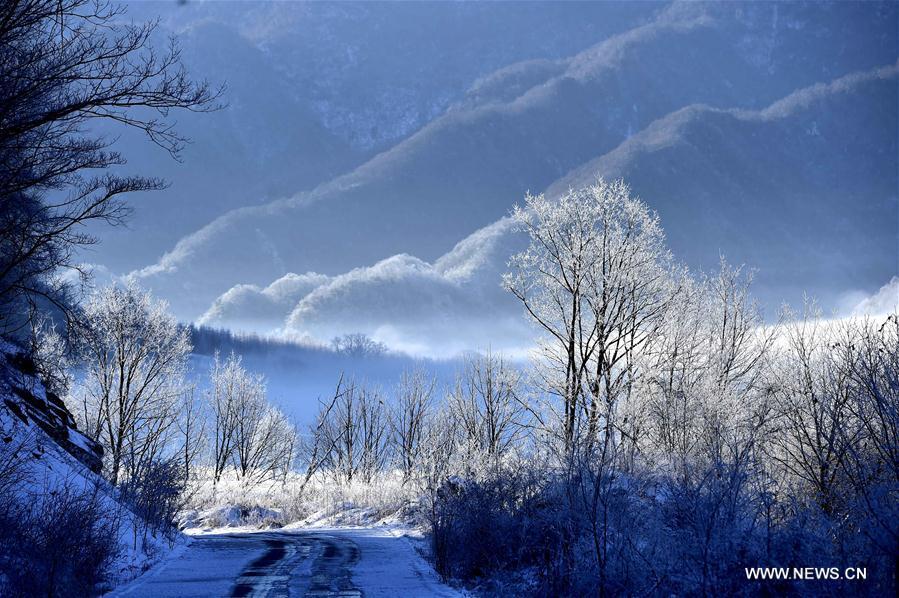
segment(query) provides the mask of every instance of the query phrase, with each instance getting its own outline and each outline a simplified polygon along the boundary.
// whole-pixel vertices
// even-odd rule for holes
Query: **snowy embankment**
[[[6,567],[0,570],[0,594],[6,585],[42,583],[69,583],[67,578],[47,579],[66,566],[78,569],[76,557],[94,558],[90,551],[99,548],[109,556],[98,570],[100,587],[111,587],[131,580],[189,539],[177,532],[166,538],[161,533],[146,529],[142,522],[121,500],[116,489],[97,473],[102,465],[102,452],[94,442],[78,431],[65,405],[52,393],[48,392],[34,371],[33,365],[15,345],[0,341],[0,452],[3,514],[24,522],[14,530],[4,530],[9,539],[20,543],[0,554]],[[65,542],[73,543],[84,555],[66,554]],[[80,534],[96,545],[79,546]],[[83,573],[77,570],[70,573],[76,577]],[[79,529],[68,529],[74,523]]]
[[[248,485],[227,476],[214,485],[210,478],[194,482],[189,489],[191,508],[181,514],[180,527],[189,533],[204,529],[271,529],[293,524],[308,526],[349,527],[389,525],[402,528],[413,534],[420,533],[425,524],[418,508],[420,493],[410,485],[403,485],[400,472],[384,472],[370,482],[338,482],[328,475],[316,474],[306,484],[302,473],[291,473],[284,479]]]

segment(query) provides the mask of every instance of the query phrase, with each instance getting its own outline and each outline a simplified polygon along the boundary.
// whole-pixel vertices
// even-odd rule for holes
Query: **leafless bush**
[[[167,460],[155,461],[142,469],[139,475],[131,477],[120,486],[120,495],[125,503],[138,518],[134,526],[134,545],[137,549],[139,541],[146,543],[150,535],[162,534],[172,539],[177,531],[175,522],[178,514],[184,507],[184,495],[185,487],[180,464],[175,457]]]
[[[108,501],[103,501],[101,492],[95,488],[79,488],[70,482],[57,487],[49,488],[19,505],[14,519],[5,522],[0,563],[0,593],[10,597],[51,596],[92,596],[100,592],[110,573],[110,568],[119,552],[117,514],[110,511]]]

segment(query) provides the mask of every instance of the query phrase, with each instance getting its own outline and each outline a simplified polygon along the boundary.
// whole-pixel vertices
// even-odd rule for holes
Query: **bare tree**
[[[59,332],[57,327],[50,317],[40,314],[31,320],[30,346],[28,351],[34,361],[39,376],[48,391],[63,396],[69,392],[74,382],[74,367],[71,344],[66,335]]]
[[[744,273],[742,267],[733,268],[722,256],[718,275],[703,280],[707,295],[704,316],[708,331],[710,366],[713,370],[716,387],[723,390],[736,389],[745,391],[757,388],[764,371],[762,366],[775,339],[777,330],[775,326],[766,326],[758,305],[749,295],[754,275],[752,271]]]
[[[517,395],[519,391],[519,373],[505,363],[502,357],[489,353],[466,359],[464,371],[451,398],[451,413],[458,423],[471,459],[485,457],[496,463],[522,437],[525,411]]]
[[[435,380],[429,377],[423,369],[403,372],[392,406],[390,421],[392,443],[395,455],[403,475],[404,483],[410,482],[421,464],[428,423],[433,408],[434,398]]]
[[[363,385],[349,383],[340,394],[329,411],[322,430],[327,445],[331,447],[329,463],[335,476],[342,481],[351,482],[357,479],[369,483],[377,471],[383,468],[387,457],[387,419],[384,403],[379,393]]]
[[[281,440],[278,446],[278,454],[276,457],[279,471],[275,472],[281,476],[282,485],[287,485],[289,474],[296,469],[301,443],[300,429],[295,419],[284,416],[283,420]]]
[[[571,450],[579,417],[586,421],[584,441],[592,443],[601,435],[608,442],[624,432],[614,419],[620,393],[630,393],[635,375],[635,355],[657,331],[674,291],[671,282],[671,260],[657,216],[632,195],[622,180],[611,183],[598,179],[594,185],[568,192],[555,202],[542,197],[527,196],[525,206],[514,209],[513,218],[530,234],[530,246],[511,259],[512,273],[505,276],[505,286],[521,301],[529,315],[547,335],[541,367],[549,390],[563,398],[562,436],[566,450]]]
[[[864,532],[882,554],[893,558],[893,576],[899,575],[899,561],[894,556],[899,553],[899,507],[895,498],[895,489],[899,487],[899,313],[894,312],[882,321],[867,319],[850,325],[851,331],[835,349],[849,354],[847,373],[852,385],[849,409],[858,426],[858,438],[851,437],[852,429],[843,432],[848,449],[844,457],[843,467],[854,494],[853,509],[865,513],[872,526]]]
[[[211,387],[207,394],[212,420],[212,460],[214,485],[218,483],[229,464],[233,453],[237,423],[237,407],[241,393],[245,392],[249,383],[247,374],[241,364],[241,358],[232,352],[224,363],[216,352],[210,374]]]
[[[578,362],[579,348],[584,332],[584,304],[595,241],[594,220],[584,191],[570,191],[555,203],[541,196],[526,195],[524,207],[516,206],[512,217],[530,236],[530,245],[525,251],[512,257],[510,264],[512,272],[504,276],[504,285],[523,305],[527,313],[549,339],[543,347],[543,379],[548,391],[562,398],[561,435],[566,452],[573,446],[578,404],[583,390],[584,367]]]
[[[776,375],[777,381],[774,390],[777,403],[778,432],[771,437],[771,457],[786,470],[791,477],[802,484],[825,513],[832,514],[841,499],[841,467],[850,443],[854,443],[859,430],[850,410],[851,389],[845,368],[835,359],[839,354],[831,351],[833,329],[821,318],[820,313],[814,305],[809,305],[801,318],[795,318],[785,327],[786,347]]]
[[[460,424],[448,404],[444,403],[437,408],[428,421],[425,432],[421,457],[425,489],[429,490],[432,495],[438,490],[452,472],[461,470],[457,461],[460,451],[459,443],[460,431]]]
[[[353,333],[335,337],[331,341],[332,348],[337,352],[353,357],[361,358],[379,355],[386,353],[387,347],[382,343],[376,341],[364,334],[360,333]]]
[[[61,268],[78,268],[72,259],[76,248],[96,241],[84,228],[90,222],[122,223],[129,210],[120,197],[129,192],[161,189],[165,184],[157,179],[102,172],[125,162],[124,156],[110,149],[110,140],[85,133],[92,121],[103,120],[143,131],[151,141],[176,156],[186,140],[177,134],[167,116],[175,109],[200,111],[213,109],[217,94],[204,82],[192,82],[183,67],[175,40],[160,54],[149,44],[156,23],[130,24],[121,18],[124,8],[101,0],[9,0],[0,7],[0,330],[8,332],[21,328],[43,303],[50,303],[70,314],[67,286],[57,274]]]
[[[705,309],[707,293],[704,286],[686,277],[681,284],[663,323],[661,332],[646,349],[644,359],[650,374],[644,378],[640,391],[649,437],[644,450],[656,454],[666,460],[683,461],[696,452],[701,439],[702,418],[701,402],[706,371],[704,367],[707,356],[707,342],[705,336]]]
[[[331,409],[323,429],[328,445],[332,447],[330,452],[329,465],[332,473],[338,481],[352,482],[358,470],[360,458],[359,435],[359,422],[357,418],[357,390],[354,382],[350,382]]]
[[[248,487],[267,479],[274,479],[279,471],[285,470],[289,466],[294,446],[293,436],[295,432],[286,416],[267,401],[264,380],[260,377],[253,377],[238,396],[235,406],[235,421],[232,460],[239,480]]]
[[[86,365],[86,380],[84,385],[81,418],[86,432],[103,445],[108,463],[110,481],[118,483],[124,465],[129,475],[158,457],[169,441],[177,415],[177,404],[181,391],[188,355],[191,349],[188,334],[167,311],[167,303],[152,299],[151,295],[132,285],[125,287],[111,286],[101,290],[91,297],[84,308],[87,324],[79,328],[78,343]]]
[[[657,452],[668,458],[675,457],[682,462],[698,457],[700,451],[706,451],[708,457],[721,460],[721,455],[711,455],[722,450],[722,435],[734,434],[750,420],[759,425],[759,417],[766,418],[769,406],[764,392],[768,360],[776,336],[777,326],[765,326],[759,308],[750,298],[751,274],[743,275],[740,268],[731,268],[722,257],[719,273],[695,281],[685,274],[681,278],[660,328],[642,352],[639,361],[648,374],[639,389],[640,404],[645,410]]]
[[[377,474],[385,469],[388,460],[389,450],[389,418],[382,394],[377,390],[363,387],[361,389],[357,408],[360,428],[360,437],[361,459],[359,470],[361,481],[371,483]]]
[[[179,435],[179,447],[177,453],[182,469],[185,487],[190,480],[196,463],[207,447],[207,430],[208,420],[205,406],[198,397],[195,385],[189,385],[183,390],[180,404],[179,415],[176,423]]]
[[[321,402],[314,424],[310,426],[309,433],[302,438],[299,443],[299,451],[302,455],[306,463],[306,470],[302,481],[299,487],[299,492],[301,496],[311,479],[326,465],[330,462],[334,446],[338,439],[329,434],[328,426],[331,413],[346,390],[342,373],[333,394],[328,402]]]
[[[585,370],[585,380],[591,397],[585,408],[587,442],[593,442],[600,432],[600,418],[604,418],[603,442],[615,442],[615,435],[627,436],[621,422],[616,420],[618,404],[622,397],[629,400],[637,372],[635,357],[658,332],[663,317],[674,294],[671,275],[671,259],[657,215],[636,198],[631,197],[629,188],[621,180],[608,184],[600,179],[588,191],[594,219],[595,240],[593,257],[588,273],[588,288],[586,302],[592,315],[588,321],[592,326],[582,335],[580,360]]]
[[[239,479],[245,482],[263,465],[273,429],[268,423],[269,409],[266,399],[265,380],[260,376],[247,375],[236,394],[232,407],[234,411],[234,426],[233,443],[231,459]]]

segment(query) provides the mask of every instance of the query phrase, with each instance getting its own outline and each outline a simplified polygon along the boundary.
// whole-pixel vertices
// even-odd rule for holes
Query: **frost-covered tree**
[[[588,291],[590,269],[593,258],[595,238],[595,221],[587,191],[571,191],[555,202],[541,196],[527,195],[524,207],[516,206],[512,217],[530,236],[529,248],[510,259],[512,272],[504,276],[504,285],[523,305],[529,316],[544,334],[542,377],[546,390],[562,398],[562,411],[558,416],[561,422],[561,436],[566,449],[570,449],[574,441],[577,412],[583,389],[584,364],[579,361],[579,346],[590,323],[585,297]]]
[[[265,467],[266,455],[273,427],[270,425],[269,408],[266,398],[266,387],[264,377],[257,375],[248,375],[236,396],[231,406],[234,411],[234,428],[232,454],[232,460],[238,479],[246,482],[249,476],[254,475],[254,469]]]
[[[290,467],[295,445],[295,431],[293,426],[285,415],[267,400],[265,380],[260,376],[250,376],[245,379],[231,406],[234,411],[234,422],[232,456],[232,462],[238,478],[246,487],[268,479],[272,479]]]
[[[347,389],[344,383],[343,374],[338,381],[334,392],[327,401],[320,401],[319,408],[314,423],[309,426],[307,433],[298,438],[297,446],[300,459],[304,460],[306,469],[297,493],[301,496],[308,484],[317,473],[330,464],[334,446],[339,439],[334,437],[330,433],[329,426],[332,412]]]
[[[450,410],[461,431],[463,444],[472,459],[486,458],[496,462],[522,438],[525,421],[525,411],[518,396],[520,389],[520,373],[507,364],[502,357],[489,353],[466,359],[464,369],[450,398]]]
[[[752,276],[732,267],[722,258],[718,274],[694,279],[685,273],[679,275],[677,288],[658,332],[642,353],[639,360],[646,373],[637,392],[644,425],[650,437],[643,448],[670,461],[695,459],[703,452],[706,457],[719,458],[725,436],[733,437],[748,426],[758,427],[767,417],[768,406],[764,391],[767,365],[777,328],[765,325],[760,311],[750,296]]]
[[[411,481],[421,465],[429,420],[434,406],[436,381],[421,369],[403,372],[391,408],[390,419],[391,441],[395,457],[403,474],[404,483]]]
[[[267,399],[265,378],[247,371],[243,366],[241,357],[233,353],[224,362],[216,352],[210,374],[211,384],[206,396],[211,418],[209,422],[213,479],[216,485],[228,468],[232,467],[238,479],[248,487],[265,480],[274,478],[291,467],[296,446],[296,431],[289,419]]]
[[[644,448],[647,454],[666,460],[683,460],[697,452],[702,432],[702,400],[705,395],[702,389],[706,373],[704,365],[707,359],[705,308],[707,295],[705,286],[685,276],[679,287],[677,296],[664,320],[661,332],[645,352],[644,359],[649,372],[639,390],[644,427],[647,436]]]
[[[583,429],[583,439],[589,444],[598,440],[613,441],[624,432],[616,420],[619,397],[630,394],[636,373],[635,356],[656,333],[675,291],[671,278],[671,260],[657,216],[635,197],[622,181],[609,182],[599,179],[592,185],[568,192],[555,201],[542,196],[527,196],[525,207],[517,206],[512,216],[531,238],[528,248],[511,259],[512,272],[504,278],[505,285],[520,302],[545,335],[540,371],[548,389],[563,398],[562,435],[565,447],[571,450],[576,430]]]
[[[785,346],[777,373],[775,392],[778,423],[777,432],[771,436],[771,457],[788,471],[791,478],[802,485],[826,513],[834,512],[840,499],[841,465],[849,446],[844,441],[844,433],[855,436],[856,423],[850,412],[851,387],[842,367],[834,358],[839,355],[830,348],[838,340],[832,336],[833,332],[814,306],[807,306],[805,314],[799,318],[792,317],[785,329]]]
[[[849,366],[846,371],[851,383],[849,410],[857,425],[843,430],[843,440],[848,446],[843,463],[846,478],[852,490],[851,512],[864,514],[867,537],[885,560],[899,553],[899,502],[895,499],[899,486],[899,313],[894,312],[884,320],[866,319],[853,324],[854,334],[844,336],[844,341],[838,348],[851,356],[843,362]],[[899,575],[899,562],[893,559],[893,580]]]
[[[376,389],[361,387],[357,410],[360,427],[360,437],[361,459],[359,466],[359,478],[366,483],[371,483],[377,475],[385,470],[390,456],[389,433],[389,415],[383,395]]]
[[[351,357],[362,358],[380,355],[386,353],[387,348],[384,344],[374,340],[362,333],[353,333],[335,337],[330,342],[334,351]]]
[[[107,287],[94,294],[84,305],[85,323],[78,330],[78,346],[85,365],[85,378],[82,390],[81,412],[82,424],[86,432],[101,443],[104,448],[110,480],[115,484],[124,476],[135,475],[140,468],[151,463],[165,450],[174,429],[188,355],[191,349],[188,334],[168,311],[166,303],[133,285]]]
[[[387,461],[388,451],[387,437],[388,427],[386,408],[381,393],[364,385],[350,382],[339,394],[327,414],[322,431],[324,438],[324,444],[330,447],[329,462],[333,474],[338,480],[350,483],[356,480],[370,482],[376,472],[382,470]]]
[[[208,427],[208,412],[194,384],[186,386],[182,394],[179,409],[179,416],[176,423],[178,434],[178,442],[176,456],[181,466],[185,487],[191,480],[197,463],[206,450],[208,445],[207,431]]]
[[[463,471],[463,466],[459,463],[461,454],[460,439],[461,434],[459,421],[455,416],[447,401],[435,407],[433,414],[429,418],[426,428],[420,457],[423,473],[423,486],[432,493],[436,492],[449,476],[454,472]]]
[[[637,371],[636,356],[657,333],[674,293],[671,276],[671,259],[657,215],[639,200],[631,196],[629,188],[621,180],[610,183],[599,180],[588,189],[587,200],[593,211],[595,237],[591,264],[588,268],[586,302],[590,315],[586,320],[593,328],[586,327],[580,343],[580,360],[584,368],[589,397],[585,410],[588,442],[592,442],[600,432],[605,442],[615,441],[615,435],[627,436],[616,411],[620,400],[630,398]]]
[[[237,405],[243,400],[242,396],[251,393],[252,381],[242,365],[240,357],[232,352],[224,362],[216,352],[210,374],[210,387],[207,393],[207,401],[209,405],[211,420],[210,428],[211,438],[211,452],[213,476],[214,483],[218,483],[229,464],[234,450],[237,422]]]
[[[48,390],[62,396],[68,393],[74,381],[74,365],[70,349],[70,344],[65,336],[59,332],[56,326],[50,318],[39,314],[32,321],[29,352],[33,359],[39,375]]]

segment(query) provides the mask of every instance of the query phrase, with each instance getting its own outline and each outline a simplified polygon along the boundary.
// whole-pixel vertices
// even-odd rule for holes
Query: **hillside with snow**
[[[0,595],[27,596],[54,592],[63,586],[74,594],[85,595],[126,582],[139,575],[186,540],[178,531],[152,528],[134,512],[127,498],[102,477],[103,448],[79,430],[70,411],[56,394],[46,389],[35,369],[35,364],[20,347],[4,341],[0,347],[0,520],[3,532],[0,542]]]

